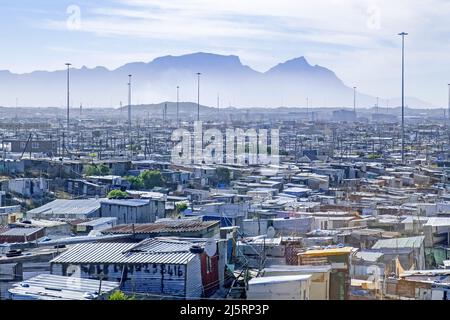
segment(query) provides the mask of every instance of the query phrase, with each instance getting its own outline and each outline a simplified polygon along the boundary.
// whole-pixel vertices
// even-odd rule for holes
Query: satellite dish
[[[217,250],[217,248],[216,241],[213,239],[211,239],[206,242],[205,247],[204,249],[206,254],[210,257],[212,257],[216,254]]]
[[[275,237],[276,232],[275,228],[271,226],[271,228],[270,226],[267,230],[267,237],[272,239],[273,238]]]

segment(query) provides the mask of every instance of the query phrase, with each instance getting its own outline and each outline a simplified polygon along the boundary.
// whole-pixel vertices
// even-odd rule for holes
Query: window
[[[34,149],[38,149],[39,147],[39,142],[32,142],[32,148]]]

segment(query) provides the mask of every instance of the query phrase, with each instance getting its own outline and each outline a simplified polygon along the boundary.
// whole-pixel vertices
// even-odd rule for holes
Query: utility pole
[[[200,79],[201,73],[197,73],[198,79],[198,104],[197,121],[200,121]]]
[[[404,32],[397,34],[402,37],[402,164],[405,164],[405,145],[404,141],[405,129],[404,131],[405,120],[404,116],[405,110],[405,80],[405,53],[404,55],[405,49],[405,36],[409,34],[405,32]]]

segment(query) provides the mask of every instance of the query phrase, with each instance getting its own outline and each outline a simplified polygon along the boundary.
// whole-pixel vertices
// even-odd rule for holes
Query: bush
[[[136,300],[134,299],[136,298],[125,295],[122,291],[118,290],[115,290],[108,298],[108,300],[117,300],[115,301],[122,300]]]
[[[222,168],[218,167],[216,171],[217,177],[220,183],[222,183],[229,184],[231,180],[231,174],[229,169],[227,168]]]
[[[128,194],[126,192],[119,190],[113,190],[109,192],[107,196],[108,199],[121,199],[128,198]]]
[[[164,183],[161,173],[158,171],[151,171],[147,170],[143,172],[140,175],[144,183],[145,188],[148,189],[152,189],[155,187],[162,187]]]
[[[177,213],[179,213],[184,212],[187,208],[188,210],[188,204],[186,203],[179,203],[176,205],[176,209]]]
[[[160,172],[158,171],[153,171],[147,170],[143,172],[137,177],[126,177],[126,179],[131,185],[132,189],[136,190],[147,189],[147,190],[152,189],[156,187],[162,187],[164,184],[164,180]]]
[[[108,167],[108,166],[101,164],[103,165],[96,166],[98,165],[88,165],[86,169],[85,170],[85,174],[88,176],[105,176],[110,174],[110,170]]]

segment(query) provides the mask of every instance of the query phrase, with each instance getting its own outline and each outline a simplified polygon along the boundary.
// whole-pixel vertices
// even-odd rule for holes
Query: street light
[[[405,49],[404,42],[405,44],[405,36],[409,35],[407,34],[409,33],[404,32],[397,34],[402,37],[402,164],[405,164],[405,143],[404,138],[405,134],[404,129],[405,120],[404,116],[405,100],[405,96],[404,92],[405,86],[405,61],[404,57],[405,57],[404,53]]]
[[[450,82],[448,85],[449,90],[448,105],[448,125],[447,127],[448,133],[447,133],[449,141],[449,146],[450,144]]]
[[[177,107],[176,105],[177,111],[176,111],[177,113],[177,125],[179,128],[179,86],[177,86]]]
[[[70,66],[73,64],[69,63],[64,64],[67,66],[67,131],[69,131],[70,117]]]
[[[131,125],[132,121],[131,112],[131,104],[132,96],[131,98],[132,91],[131,84],[132,74],[128,75],[129,79],[128,86],[128,136],[130,145],[130,149],[131,161],[133,157],[133,150],[132,137],[132,129]]]
[[[132,93],[131,88],[131,84],[132,74],[128,75],[129,79],[128,86],[128,122],[129,130],[131,130],[131,121],[132,123],[131,116],[131,95]]]
[[[198,79],[198,108],[197,117],[197,121],[200,121],[200,79],[201,73],[197,73]]]
[[[449,91],[448,104],[448,110],[449,124],[450,126],[450,84],[448,84]]]

